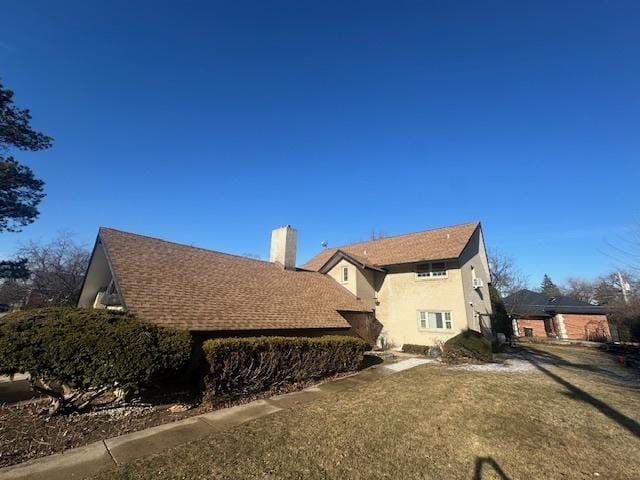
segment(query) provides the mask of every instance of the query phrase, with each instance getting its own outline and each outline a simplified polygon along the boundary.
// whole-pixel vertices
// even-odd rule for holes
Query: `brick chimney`
[[[272,230],[270,256],[270,261],[279,263],[286,269],[295,269],[296,265],[296,255],[297,231],[289,225],[288,225]]]

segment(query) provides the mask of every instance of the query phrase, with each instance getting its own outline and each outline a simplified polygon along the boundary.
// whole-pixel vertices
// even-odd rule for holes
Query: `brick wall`
[[[604,338],[611,338],[607,319],[605,315],[573,314],[562,314],[564,321],[568,339],[577,340],[600,340]]]
[[[545,326],[545,322],[543,318],[535,319],[527,319],[520,318],[518,321],[518,336],[525,337],[525,328],[533,328],[533,336],[538,337],[547,337]]]

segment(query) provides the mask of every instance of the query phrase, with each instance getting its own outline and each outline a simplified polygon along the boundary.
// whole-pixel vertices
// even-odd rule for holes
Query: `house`
[[[288,225],[272,231],[270,262],[188,246],[107,228],[100,228],[77,306],[126,310],[143,320],[189,330],[197,337],[252,335],[297,335],[346,334],[359,335],[373,345],[378,339],[387,347],[400,347],[405,343],[430,345],[447,339],[468,328],[490,334],[489,270],[480,223],[473,223],[358,243],[338,248],[325,249],[300,268],[296,267],[296,231]]]
[[[202,339],[215,336],[288,335],[357,334],[374,342],[375,338],[366,328],[374,324],[372,310],[326,275],[295,268],[296,232],[289,226],[273,231],[270,262],[207,250],[107,228],[100,228],[78,302],[79,307],[105,308],[130,311],[140,319],[161,325],[185,329]]]
[[[404,344],[432,345],[448,339],[466,329],[471,329],[491,336],[490,316],[492,312],[489,292],[490,274],[481,225],[477,222],[356,243],[324,250],[307,262],[302,268],[317,271],[329,276],[352,293],[375,314],[376,319],[382,324],[379,343],[396,349]]]
[[[548,337],[571,340],[606,341],[611,340],[611,333],[606,316],[607,308],[563,296],[549,298],[541,293],[524,289],[507,296],[504,300],[505,307],[512,320],[514,335],[522,337]]]

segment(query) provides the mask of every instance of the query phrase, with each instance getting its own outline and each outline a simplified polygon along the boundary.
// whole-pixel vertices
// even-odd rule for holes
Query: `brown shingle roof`
[[[465,224],[401,235],[370,241],[361,242],[339,247],[325,249],[307,262],[301,267],[310,270],[319,270],[331,257],[336,251],[341,250],[364,262],[379,266],[416,262],[430,260],[446,259],[459,257],[472,235],[479,226],[479,222]]]
[[[198,331],[272,329],[325,328],[344,328],[350,326],[337,311],[369,311],[357,298],[330,278],[320,273],[285,270],[278,264],[197,248],[101,227],[99,234],[106,250],[127,309],[142,319],[160,324]]]

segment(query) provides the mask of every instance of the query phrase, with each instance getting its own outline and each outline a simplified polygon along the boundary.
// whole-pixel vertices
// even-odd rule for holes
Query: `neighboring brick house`
[[[78,305],[127,310],[143,320],[189,330],[197,337],[251,335],[287,335],[356,334],[373,344],[381,337],[385,346],[400,347],[405,343],[429,345],[448,338],[468,328],[490,335],[489,270],[480,223],[473,223],[386,238],[325,250],[301,267],[296,269],[296,231],[288,226],[273,231],[269,262],[197,248],[107,228],[100,228]]]
[[[383,326],[379,342],[394,349],[407,344],[431,345],[448,339],[466,329],[472,329],[491,337],[491,306],[489,290],[490,277],[487,256],[480,222],[466,224],[383,238],[324,250],[302,266],[329,275],[355,295],[375,313],[375,317]]]
[[[524,289],[510,295],[504,299],[505,306],[513,322],[513,330],[516,336],[523,337],[548,337],[572,340],[605,341],[611,340],[611,333],[606,315],[608,310],[604,307],[598,306],[563,296],[549,298],[541,293]]]

